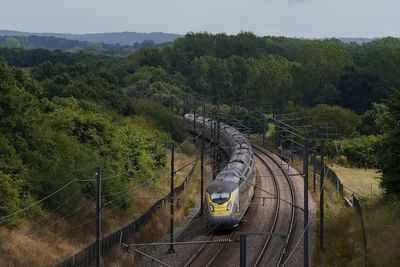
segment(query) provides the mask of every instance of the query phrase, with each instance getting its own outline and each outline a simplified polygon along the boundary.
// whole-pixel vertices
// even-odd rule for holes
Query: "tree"
[[[336,88],[335,85],[341,76],[346,65],[351,64],[351,56],[335,42],[329,41],[315,41],[305,45],[298,51],[296,59],[301,63],[301,67],[297,68],[295,83],[300,87],[300,91],[303,92],[303,103],[309,105],[324,103],[333,103],[339,97],[339,93]]]
[[[19,185],[12,179],[10,175],[5,174],[0,171],[0,217],[8,216],[20,209],[20,202],[21,204],[19,189]],[[17,216],[12,216],[7,219],[0,222],[1,223],[5,223],[10,226],[15,225]]]
[[[338,130],[341,135],[345,136],[351,136],[355,134],[358,126],[360,125],[360,118],[352,111],[348,109],[342,108],[338,106],[332,106],[324,104],[320,104],[315,106],[311,111],[313,117],[312,122],[319,123],[327,123],[331,126],[335,126]]]
[[[248,59],[247,64],[252,67],[246,85],[247,93],[247,97],[253,99],[259,106],[272,105],[280,108],[286,105],[289,101],[292,93],[291,91],[293,79],[290,72],[291,66],[290,62],[285,59],[285,58],[277,56],[267,56],[260,59]]]
[[[372,69],[368,67],[361,68],[355,65],[352,65],[348,67],[347,66],[337,85],[340,92],[340,97],[337,102],[339,104],[344,107],[349,108],[360,114],[366,111],[370,108],[372,103],[380,101],[381,99],[385,97],[384,91],[381,86],[379,79]]]
[[[361,117],[361,124],[359,128],[359,131],[361,135],[379,135],[383,134],[384,130],[384,123],[386,119],[386,118],[389,114],[389,110],[387,105],[383,103],[373,103],[372,105],[372,109],[369,110],[364,113]]]
[[[386,118],[385,123],[383,139],[381,143],[378,160],[381,172],[382,172],[381,185],[385,192],[385,193],[390,194],[400,195],[400,156],[400,126],[400,90],[396,89],[387,102],[389,109],[389,114]]]

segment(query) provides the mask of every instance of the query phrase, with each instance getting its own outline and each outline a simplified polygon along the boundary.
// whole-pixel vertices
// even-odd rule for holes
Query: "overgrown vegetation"
[[[386,38],[362,45],[342,43],[336,39],[324,40],[309,40],[278,37],[258,37],[251,33],[243,32],[233,36],[223,34],[191,33],[164,47],[144,48],[129,56],[111,57],[100,50],[69,53],[40,49],[0,48],[0,85],[0,223],[12,227],[20,227],[24,218],[43,216],[43,212],[62,206],[56,211],[58,215],[67,214],[82,202],[89,201],[94,197],[94,168],[99,164],[103,169],[103,176],[117,176],[103,183],[104,200],[113,207],[128,210],[132,199],[127,195],[115,201],[107,197],[127,190],[130,185],[141,182],[155,175],[166,163],[166,152],[163,146],[164,140],[182,141],[184,124],[180,115],[193,109],[193,98],[203,99],[209,112],[220,103],[220,114],[227,122],[233,118],[243,121],[258,134],[265,130],[271,139],[274,131],[273,123],[263,130],[261,116],[277,110],[282,114],[292,112],[310,118],[303,123],[312,124],[323,123],[337,128],[342,135],[341,139],[327,145],[328,155],[337,157],[343,165],[380,168],[382,175],[381,184],[387,194],[400,195],[399,165],[400,115],[400,39]],[[64,189],[37,205],[31,205],[59,189]],[[347,223],[347,218],[336,218],[340,222]]]
[[[122,114],[134,114],[132,103],[117,87],[113,76],[91,71],[80,65],[65,66],[61,65],[57,66],[46,63],[40,65],[33,70],[31,74],[23,70],[7,66],[4,62],[0,62],[1,97],[0,142],[1,204],[0,215],[3,223],[14,225],[26,214],[22,213],[12,214],[55,192],[59,189],[63,189],[41,203],[41,207],[49,209],[56,208],[72,195],[75,196],[56,211],[61,214],[67,214],[77,207],[83,198],[95,198],[94,179],[94,170],[97,165],[103,167],[103,176],[110,176],[120,173],[124,173],[114,179],[105,180],[103,184],[104,202],[111,201],[107,196],[126,190],[131,180],[140,181],[153,177],[154,171],[165,166],[165,151],[163,143],[169,139],[168,130],[177,141],[182,140],[183,128],[182,120],[168,110],[153,102],[148,102],[152,109],[146,109],[138,104],[141,116],[123,118]],[[126,195],[111,203],[117,207],[127,207],[131,201]],[[87,186],[85,180],[91,181]]]

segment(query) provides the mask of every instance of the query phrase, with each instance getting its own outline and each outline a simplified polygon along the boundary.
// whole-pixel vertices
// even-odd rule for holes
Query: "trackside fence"
[[[134,234],[143,226],[149,223],[155,213],[160,209],[169,203],[170,193],[169,194],[160,199],[151,206],[147,211],[134,221],[128,225],[121,229],[101,239],[101,250],[102,256],[108,251],[115,246],[127,241],[128,237],[132,236]],[[68,267],[89,266],[94,263],[95,259],[95,241],[93,243],[61,263],[55,266],[62,267]],[[188,184],[192,176],[198,161],[198,157],[193,164],[189,173],[184,180],[179,186],[174,189],[174,197],[180,195],[184,191]]]
[[[361,200],[361,196],[356,193],[349,188],[345,187],[335,172],[328,166],[325,163],[324,165],[326,176],[336,187],[337,191],[347,206],[353,207],[358,215],[360,222],[363,242],[364,258],[364,266],[367,266],[367,237],[365,227],[365,223],[362,211]],[[321,161],[317,160],[314,157],[315,161],[313,164],[314,168],[320,173],[322,168]],[[351,198],[348,198],[346,194],[347,192],[351,194]]]

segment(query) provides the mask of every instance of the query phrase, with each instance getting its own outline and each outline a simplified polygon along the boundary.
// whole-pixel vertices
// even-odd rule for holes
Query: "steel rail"
[[[210,244],[209,242],[207,243],[203,243],[189,259],[183,266],[185,267],[190,266],[194,263],[197,258],[199,257],[207,245]],[[210,229],[209,230],[205,235],[206,236],[210,234],[215,229],[220,225],[218,224],[216,225]],[[208,241],[212,241],[215,236],[215,234],[212,234]]]
[[[280,266],[285,257],[290,244],[294,227],[295,223],[295,217],[296,215],[295,208],[292,204],[291,209],[291,216],[289,228],[285,242],[285,243],[280,254],[280,256],[276,266]],[[283,167],[278,163],[274,157],[270,156],[264,149],[257,145],[252,144],[252,147],[259,151],[264,155],[271,159],[281,171],[286,179],[288,183],[292,200],[292,203],[296,202],[295,201],[295,192],[291,180]]]
[[[210,260],[205,266],[207,267],[211,266],[211,265],[215,260],[220,255],[224,249],[226,247],[227,243],[225,243],[221,244],[221,245],[217,251]],[[235,234],[236,230],[232,232],[228,238],[229,239],[233,239],[233,237]]]
[[[280,195],[279,186],[273,173],[271,169],[266,162],[258,153],[254,153],[254,155],[260,159],[263,162],[267,169],[274,184],[275,189],[277,198],[275,204],[275,210],[273,224],[272,224],[270,232],[273,233],[276,227],[279,213],[280,203],[279,198],[280,200]],[[263,244],[253,265],[254,266],[259,266],[264,255],[269,245],[272,238],[272,235],[267,235],[264,240]]]

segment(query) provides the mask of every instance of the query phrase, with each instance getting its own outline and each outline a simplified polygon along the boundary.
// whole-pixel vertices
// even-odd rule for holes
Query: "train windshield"
[[[224,192],[215,192],[210,195],[213,202],[218,204],[222,204],[228,201],[230,197],[230,193]]]

